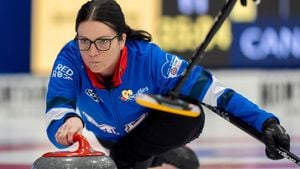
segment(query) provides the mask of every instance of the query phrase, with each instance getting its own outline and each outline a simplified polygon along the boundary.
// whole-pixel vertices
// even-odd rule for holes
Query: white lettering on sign
[[[257,27],[249,27],[241,34],[240,43],[239,41],[242,54],[246,57],[251,60],[261,60],[265,59],[269,56],[273,56],[277,59],[287,59],[291,57],[298,59],[300,59],[300,28],[298,27],[291,28],[287,27],[282,27],[278,29],[272,27],[268,27],[264,29]]]

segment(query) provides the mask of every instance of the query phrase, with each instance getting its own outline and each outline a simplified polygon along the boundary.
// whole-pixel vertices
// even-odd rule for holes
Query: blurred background
[[[44,153],[50,151],[58,151],[49,142],[46,135],[44,115],[46,90],[49,76],[53,62],[60,49],[75,36],[75,22],[76,12],[86,0],[0,0],[0,14],[2,18],[0,29],[0,58],[0,169],[20,169],[29,168],[34,161]],[[257,6],[250,2],[246,8],[238,4],[210,44],[200,64],[214,73],[225,85],[234,89],[256,103],[263,108],[277,115],[291,136],[293,153],[300,155],[300,132],[297,127],[300,113],[300,0],[261,0],[261,4]],[[202,41],[206,35],[225,0],[116,0],[120,3],[128,23],[132,28],[148,30],[153,36],[154,41],[165,50],[189,59],[195,49]],[[297,167],[287,160],[273,161],[267,159],[264,155],[264,146],[254,139],[206,109],[206,125],[202,136],[189,145],[197,152],[202,168],[209,169],[219,168],[236,169],[249,168],[253,169],[272,168],[295,168]],[[84,131],[96,150],[101,148],[90,133]]]

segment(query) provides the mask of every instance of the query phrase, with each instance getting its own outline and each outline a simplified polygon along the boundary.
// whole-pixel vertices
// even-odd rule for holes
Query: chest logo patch
[[[85,92],[92,100],[98,103],[100,102],[104,102],[103,101],[92,89],[86,89]]]
[[[131,97],[133,93],[133,91],[131,90],[123,90],[121,93],[121,99],[125,101],[129,100]]]
[[[148,87],[144,87],[144,88],[137,89],[139,90],[135,93],[130,89],[126,90],[122,90],[121,93],[120,99],[124,101],[134,100],[135,99],[137,95],[145,93],[150,90],[149,89]]]

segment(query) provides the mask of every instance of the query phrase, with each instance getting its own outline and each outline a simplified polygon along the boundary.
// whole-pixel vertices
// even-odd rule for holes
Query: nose
[[[91,56],[95,56],[98,55],[99,52],[95,45],[96,44],[91,44],[89,51],[89,55]]]

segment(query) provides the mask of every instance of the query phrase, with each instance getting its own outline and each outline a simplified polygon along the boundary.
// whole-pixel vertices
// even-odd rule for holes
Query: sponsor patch
[[[68,80],[73,80],[72,75],[73,77],[73,73],[74,74],[72,69],[67,66],[66,66],[62,64],[58,64],[54,69],[52,73],[51,77],[56,78],[60,78]]]
[[[103,101],[94,91],[95,90],[90,89],[86,89],[85,92],[92,100],[98,103],[100,102],[104,102]]]
[[[168,79],[169,78],[174,78],[180,76],[180,74],[178,74],[178,73],[183,61],[176,56],[175,55],[167,54],[166,55],[166,62],[162,65],[161,72],[163,77]]]
[[[135,99],[137,95],[147,93],[145,92],[149,91],[149,88],[147,87],[143,87],[145,88],[140,88],[136,93],[132,93],[134,92],[130,89],[126,90],[122,90],[121,93],[120,99],[124,101],[134,100]]]

